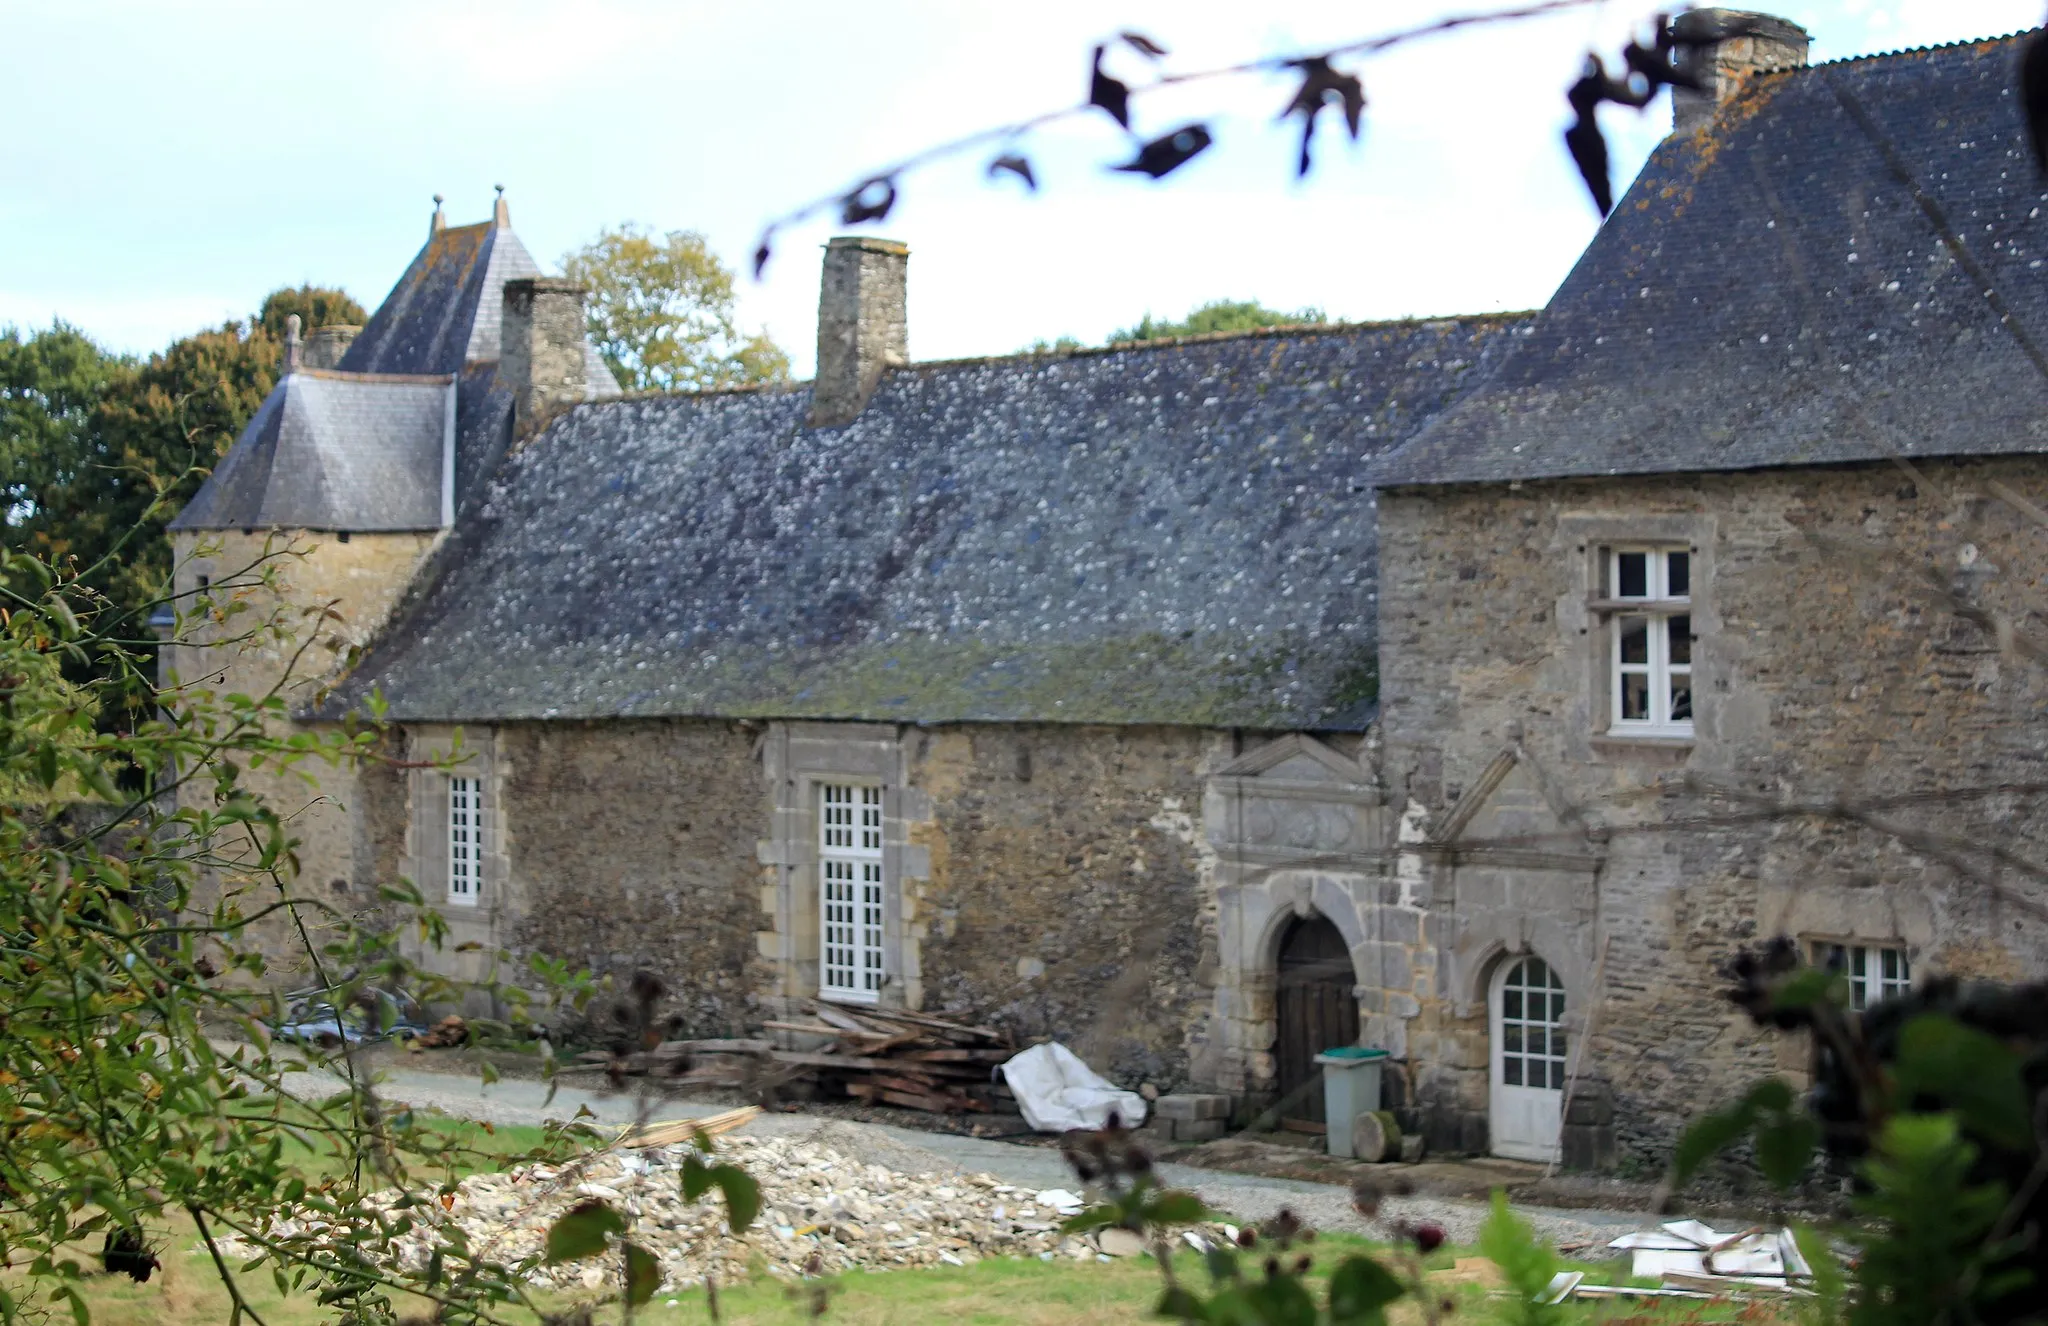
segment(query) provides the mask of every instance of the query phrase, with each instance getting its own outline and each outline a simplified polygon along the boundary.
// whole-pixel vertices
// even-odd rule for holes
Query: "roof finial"
[[[284,374],[296,373],[300,370],[302,349],[301,336],[302,321],[301,316],[295,313],[287,316],[284,352]]]
[[[493,224],[499,227],[509,227],[509,211],[504,198],[505,186],[501,184],[494,185],[497,196],[494,209]]]
[[[430,224],[430,235],[437,234],[444,230],[446,226],[446,221],[442,206],[444,200],[443,195],[436,193],[433,197],[435,208]]]

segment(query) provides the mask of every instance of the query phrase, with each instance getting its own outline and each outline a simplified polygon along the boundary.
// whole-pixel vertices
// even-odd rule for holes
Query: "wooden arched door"
[[[1353,992],[1356,980],[1348,946],[1338,928],[1320,913],[1291,921],[1281,937],[1277,962],[1277,1020],[1276,1065],[1282,1121],[1315,1124],[1326,1122],[1324,1099],[1314,1055],[1334,1047],[1356,1045],[1359,1034],[1358,1004]]]

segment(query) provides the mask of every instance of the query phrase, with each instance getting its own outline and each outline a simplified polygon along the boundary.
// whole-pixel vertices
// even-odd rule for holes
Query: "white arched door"
[[[1501,1156],[1543,1162],[1558,1158],[1567,1057],[1564,1029],[1565,995],[1563,984],[1553,968],[1541,958],[1534,955],[1504,960],[1494,975],[1490,1000],[1490,1124],[1492,1152]]]

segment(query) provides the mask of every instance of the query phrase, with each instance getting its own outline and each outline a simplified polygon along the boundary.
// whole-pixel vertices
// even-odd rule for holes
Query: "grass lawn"
[[[1106,1262],[994,1258],[969,1266],[845,1274],[831,1283],[827,1321],[857,1326],[928,1322],[954,1326],[1050,1326],[1054,1323],[1146,1321],[1161,1287],[1154,1263],[1144,1257]],[[72,1256],[90,1272],[81,1287],[99,1326],[220,1326],[231,1318],[231,1302],[189,1220],[180,1215],[153,1231],[161,1246],[162,1269],[145,1285],[98,1272],[97,1245],[75,1247]],[[1789,1322],[1768,1308],[1718,1304],[1615,1302],[1573,1305],[1571,1321],[1592,1323]],[[810,1321],[809,1302],[781,1282],[763,1274],[748,1283],[721,1288],[721,1321],[763,1326]],[[268,1326],[316,1326],[332,1318],[309,1294],[282,1294],[267,1267],[237,1277],[245,1298]],[[1471,1251],[1444,1248],[1428,1259],[1433,1284],[1460,1304],[1454,1321],[1489,1320],[1487,1289]],[[523,1151],[540,1143],[541,1129],[445,1122],[434,1125],[477,1152],[465,1169],[489,1164],[489,1155]],[[695,1326],[712,1321],[704,1291],[658,1296],[638,1317],[639,1322]],[[1372,1246],[1359,1239],[1332,1234],[1316,1240],[1317,1280],[1343,1256]],[[1192,1288],[1209,1284],[1199,1259],[1191,1253],[1176,1258],[1176,1273]],[[1624,1269],[1618,1263],[1572,1264],[1596,1281],[1610,1281]],[[594,1293],[546,1295],[542,1305],[555,1312],[598,1296]],[[526,1326],[539,1326],[532,1313],[507,1310],[504,1319]],[[431,1305],[422,1300],[402,1309],[427,1320]],[[1395,1323],[1417,1323],[1417,1313],[1396,1308]],[[600,1324],[623,1321],[616,1307],[596,1316]],[[22,1277],[9,1273],[2,1282],[19,1290]],[[308,1156],[308,1169],[322,1168],[326,1158]]]

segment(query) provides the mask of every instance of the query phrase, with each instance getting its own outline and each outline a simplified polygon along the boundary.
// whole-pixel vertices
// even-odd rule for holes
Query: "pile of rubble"
[[[1065,1190],[1036,1191],[1007,1184],[988,1174],[909,1174],[857,1159],[829,1133],[811,1138],[722,1138],[718,1157],[740,1165],[762,1186],[762,1215],[745,1235],[734,1237],[726,1229],[724,1207],[716,1192],[695,1203],[682,1200],[677,1170],[688,1144],[602,1152],[572,1167],[534,1166],[464,1179],[446,1210],[414,1209],[423,1226],[396,1242],[388,1255],[411,1267],[424,1269],[448,1222],[459,1226],[477,1255],[506,1264],[540,1256],[549,1225],[573,1205],[597,1197],[626,1215],[629,1238],[655,1254],[662,1266],[664,1291],[699,1284],[709,1273],[725,1284],[747,1277],[751,1263],[786,1278],[848,1270],[968,1264],[992,1256],[1082,1259],[1136,1252],[1135,1239],[1086,1239],[1061,1233],[1060,1223],[1082,1208],[1081,1196]],[[598,1288],[620,1284],[620,1255],[614,1252],[558,1266],[538,1265],[529,1278],[537,1288]],[[277,1237],[319,1230],[303,1220],[281,1219],[272,1228]],[[391,1207],[397,1194],[380,1194],[373,1203]],[[230,1256],[252,1255],[253,1248],[224,1248]],[[1218,1224],[1215,1238],[1234,1235]]]

